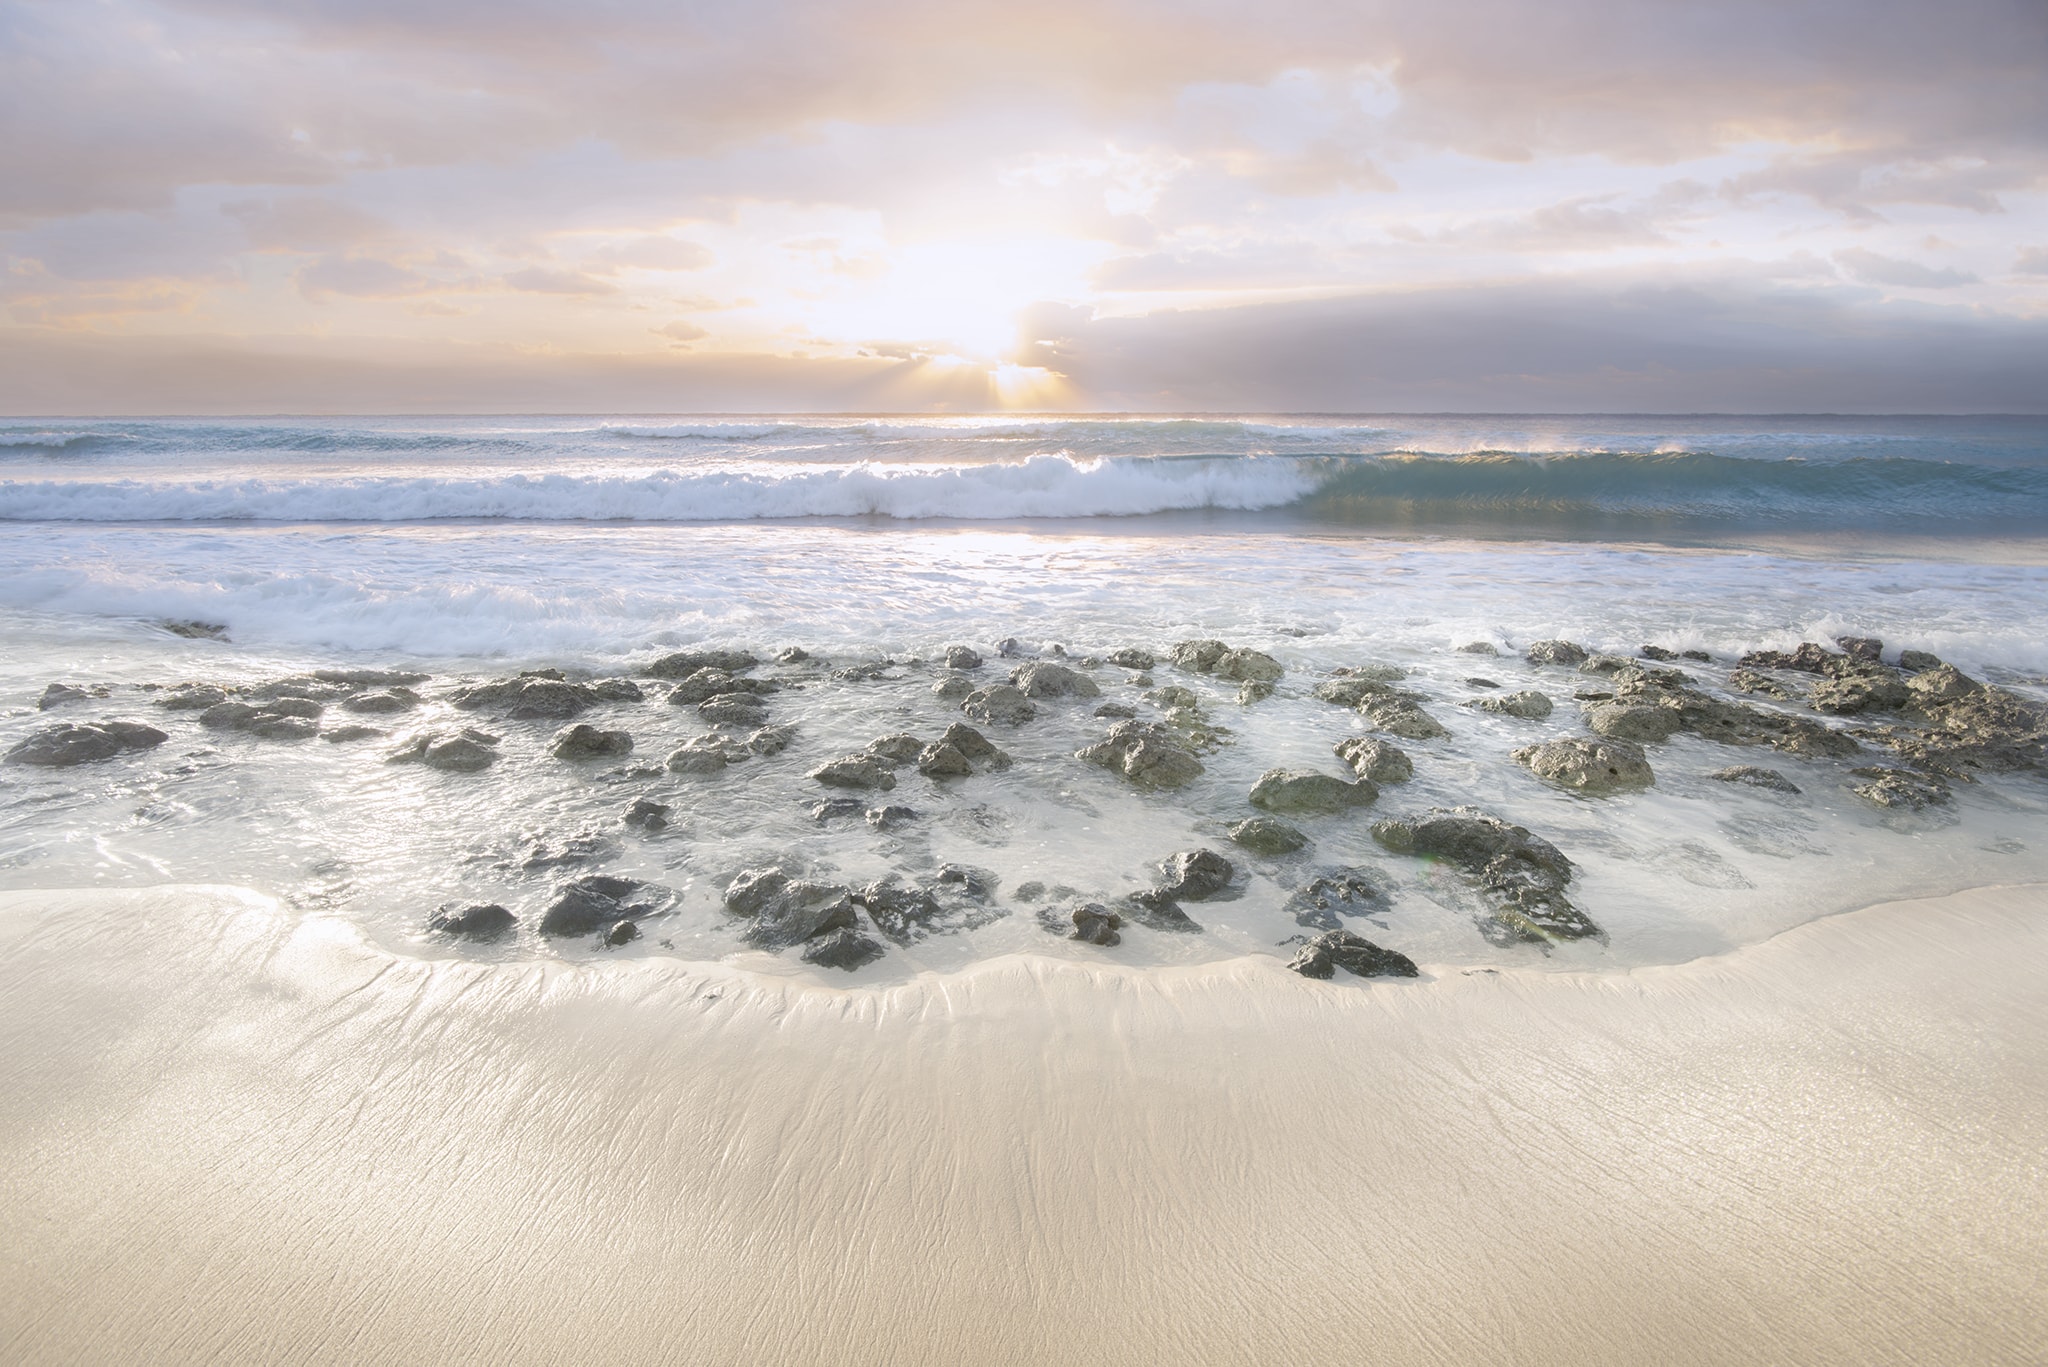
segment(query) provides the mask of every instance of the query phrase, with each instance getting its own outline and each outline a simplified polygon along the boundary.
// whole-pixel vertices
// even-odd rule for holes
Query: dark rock
[[[331,743],[349,743],[386,736],[386,732],[378,728],[359,724],[349,724],[325,730],[319,733],[322,740]]]
[[[581,832],[556,841],[539,837],[532,841],[520,866],[529,871],[593,863],[610,857],[617,852],[617,843],[607,835],[594,832]]]
[[[1802,791],[1779,771],[1753,766],[1741,765],[1722,768],[1707,775],[1711,779],[1718,781],[1736,783],[1776,792],[1796,795]]]
[[[1212,668],[1217,678],[1237,682],[1271,683],[1283,676],[1284,668],[1276,659],[1265,653],[1251,648],[1235,648],[1227,651],[1216,660]]]
[[[417,762],[441,770],[456,772],[476,772],[488,767],[497,760],[496,738],[471,728],[450,737],[427,733],[415,736],[387,759],[392,763]]]
[[[854,753],[826,763],[811,771],[808,777],[828,787],[889,790],[896,786],[896,779],[887,762],[872,754]]]
[[[1394,783],[1408,781],[1413,776],[1413,763],[1409,756],[1389,741],[1373,737],[1352,736],[1338,742],[1334,748],[1335,754],[1352,768],[1357,777],[1377,783]]]
[[[669,824],[669,816],[672,809],[670,805],[644,797],[636,800],[622,817],[623,823],[652,832],[666,828]]]
[[[226,642],[228,638],[228,628],[222,624],[186,619],[165,619],[158,624],[172,635],[188,639],[206,639]]]
[[[1035,656],[1038,652],[1016,638],[1010,637],[998,642],[997,655],[1002,658],[1027,658]]]
[[[1679,729],[1680,719],[1675,711],[1660,706],[1615,702],[1604,702],[1586,710],[1586,718],[1591,729],[1603,736],[1635,743],[1660,742],[1666,740]]]
[[[604,941],[608,946],[617,947],[639,938],[640,934],[639,928],[633,921],[622,919],[612,924],[605,932]]]
[[[1900,669],[1910,672],[1918,672],[1933,669],[1943,664],[1940,658],[1932,653],[1911,649],[1901,650],[1898,659],[1898,665]]]
[[[185,684],[177,686],[155,700],[155,705],[168,710],[203,710],[225,702],[228,696],[225,690],[211,685]]]
[[[831,677],[836,680],[855,683],[872,682],[889,677],[889,671],[897,667],[894,660],[887,658],[863,661],[833,670]]]
[[[734,675],[727,671],[713,668],[704,668],[686,676],[670,690],[666,700],[673,706],[695,706],[722,694],[748,691],[738,686]]]
[[[1534,691],[1520,691],[1510,694],[1466,700],[1462,705],[1478,710],[1525,719],[1540,719],[1548,717],[1552,711],[1552,702],[1546,694]]]
[[[549,751],[554,757],[574,761],[621,757],[631,753],[634,747],[633,735],[624,730],[602,730],[587,724],[579,723],[563,730],[554,737]]]
[[[1422,740],[1446,737],[1451,733],[1416,704],[1407,699],[1389,695],[1367,697],[1358,706],[1358,713],[1373,730],[1407,739]]]
[[[1669,662],[1679,658],[1678,653],[1667,648],[1654,645],[1643,645],[1639,650],[1639,654],[1644,658],[1660,662]]]
[[[1588,795],[1600,795],[1649,787],[1655,779],[1641,746],[1629,740],[1601,739],[1562,739],[1514,750],[1510,757],[1544,779],[1559,786]]]
[[[1202,926],[1192,919],[1169,892],[1158,887],[1134,893],[1123,899],[1123,904],[1129,911],[1133,920],[1151,929],[1175,933],[1201,933]]]
[[[84,724],[62,723],[36,731],[5,752],[4,762],[39,767],[65,767],[107,759],[123,753],[151,749],[169,739],[166,733],[140,723],[121,721],[104,721]]]
[[[1119,931],[1123,923],[1121,917],[1100,904],[1088,903],[1075,908],[1070,915],[1074,929],[1070,939],[1105,947],[1117,945],[1121,941]]]
[[[1848,636],[1837,636],[1834,642],[1848,657],[1874,663],[1881,661],[1883,646],[1882,640],[1875,638]]]
[[[1298,924],[1318,930],[1341,929],[1340,915],[1358,916],[1385,912],[1388,902],[1387,895],[1360,870],[1343,870],[1315,878],[1291,897],[1287,905]]]
[[[266,713],[255,718],[242,728],[246,733],[259,739],[276,740],[299,740],[311,738],[319,733],[318,722],[301,717],[275,715]]]
[[[1908,705],[1915,696],[1899,672],[1856,656],[1854,665],[1839,668],[1833,677],[1816,681],[1809,691],[1810,700],[1816,711],[1837,715],[1857,714],[1867,711],[1895,711]]]
[[[1378,788],[1369,780],[1348,781],[1316,771],[1275,769],[1266,772],[1253,786],[1249,799],[1252,805],[1272,811],[1287,812],[1329,813],[1370,804],[1378,798]]]
[[[907,806],[894,804],[866,809],[865,818],[870,828],[880,831],[893,830],[921,819],[919,812]]]
[[[1687,649],[1679,652],[1679,658],[1700,663],[1711,663],[1713,658],[1709,652],[1696,649]]]
[[[933,778],[948,778],[969,776],[972,772],[972,767],[966,756],[956,747],[940,740],[927,746],[918,755],[917,766],[920,773]]]
[[[908,763],[916,760],[924,747],[924,743],[910,733],[895,733],[874,740],[866,747],[867,752],[896,764]]]
[[[439,910],[429,922],[429,929],[465,939],[489,939],[499,937],[516,926],[517,916],[499,904],[479,904],[459,907],[447,906]]]
[[[748,693],[730,693],[713,696],[697,706],[698,715],[709,723],[751,727],[759,727],[766,719],[766,707],[755,695]]]
[[[744,745],[746,750],[756,755],[767,757],[779,754],[791,744],[796,736],[796,729],[789,725],[764,726],[752,732],[745,738]]]
[[[790,665],[801,664],[812,661],[813,657],[809,651],[799,646],[793,646],[785,649],[777,657],[778,662]]]
[[[1161,888],[1171,898],[1187,901],[1204,901],[1225,890],[1235,875],[1235,868],[1229,860],[1217,852],[1204,848],[1171,854],[1161,865],[1164,877]]]
[[[1233,824],[1228,831],[1233,841],[1257,854],[1274,856],[1295,852],[1305,847],[1309,841],[1304,834],[1288,823],[1269,817],[1255,817]]]
[[[744,650],[702,649],[675,652],[660,657],[642,671],[653,678],[684,679],[702,669],[716,669],[735,674],[755,667],[760,661],[752,653]]]
[[[87,700],[95,696],[84,689],[59,683],[50,683],[40,696],[37,705],[38,711],[45,711],[55,707]],[[104,690],[99,696],[105,696]]]
[[[578,936],[605,931],[621,920],[635,920],[659,912],[668,900],[667,891],[633,879],[612,875],[595,874],[583,876],[561,887],[540,920],[539,931],[545,936]]]
[[[808,809],[811,819],[821,824],[834,819],[864,816],[867,804],[861,799],[846,797],[828,799],[811,804]]]
[[[409,688],[398,686],[390,689],[356,694],[342,700],[340,705],[344,710],[359,714],[376,715],[389,715],[412,710],[421,704],[420,696]]]
[[[597,701],[594,691],[586,685],[562,680],[522,675],[518,678],[470,687],[457,691],[450,700],[457,709],[501,711],[507,718],[518,720],[541,719],[568,720],[591,708]]]
[[[942,915],[944,909],[938,897],[923,887],[905,883],[893,876],[852,892],[851,898],[867,912],[879,930],[892,939],[905,943],[921,938]]]
[[[589,685],[595,699],[600,702],[644,702],[645,695],[639,685],[626,678],[608,678],[595,681]]]
[[[852,972],[884,956],[886,951],[880,943],[854,929],[842,928],[821,935],[807,942],[801,956],[806,961],[820,966]]]
[[[858,928],[858,916],[845,888],[790,879],[782,870],[773,867],[747,870],[736,876],[723,895],[726,911],[751,921],[743,935],[750,943],[776,950],[836,930]]]
[[[1490,678],[1476,677],[1468,677],[1463,681],[1467,686],[1479,689],[1496,689],[1501,686],[1499,682]]]
[[[1105,738],[1075,753],[1077,758],[1119,773],[1141,787],[1166,788],[1182,786],[1202,774],[1203,766],[1176,736],[1164,726],[1132,720],[1114,723]]]
[[[1151,651],[1129,647],[1112,650],[1106,657],[1109,663],[1121,668],[1140,671],[1152,670],[1156,665],[1156,658]]]
[[[1617,702],[1661,707],[1672,711],[1679,729],[1719,743],[1734,745],[1767,745],[1790,753],[1834,757],[1853,754],[1860,748],[1854,738],[1808,718],[1722,700],[1691,688],[1673,686],[1649,677],[1618,680]]]
[[[1067,666],[1047,661],[1037,661],[1020,666],[1011,673],[1011,684],[1029,698],[1100,697],[1100,687],[1084,674]]]
[[[1224,641],[1209,639],[1181,641],[1168,651],[1171,662],[1181,668],[1200,673],[1209,673],[1230,648]]]
[[[1815,643],[1804,642],[1791,652],[1769,650],[1751,651],[1739,657],[1737,663],[1739,667],[1775,669],[1822,674],[1831,673],[1836,662],[1848,657],[1838,655]]]
[[[1586,661],[1589,653],[1582,647],[1573,642],[1562,640],[1545,640],[1532,643],[1525,652],[1524,658],[1531,663],[1576,666]]]
[[[982,667],[985,661],[978,651],[963,645],[953,645],[946,648],[944,657],[947,668],[957,670],[974,670]]]
[[[318,682],[352,688],[390,688],[414,685],[426,681],[431,677],[422,671],[363,669],[323,669],[312,671],[310,677]]]
[[[1334,928],[1314,937],[1289,964],[1289,968],[1308,978],[1330,979],[1338,966],[1360,977],[1384,976],[1418,977],[1417,966],[1404,955],[1378,946],[1348,931]]]
[[[1383,821],[1373,826],[1373,838],[1393,852],[1440,858],[1472,872],[1491,907],[1491,917],[1481,925],[1482,932],[1499,941],[1570,939],[1600,936],[1599,928],[1567,900],[1564,890],[1572,875],[1572,864],[1555,846],[1522,828],[1469,807],[1433,810],[1420,818]]]
[[[1095,709],[1093,715],[1098,718],[1109,720],[1123,720],[1134,719],[1137,715],[1136,709],[1128,704],[1113,702],[1101,704]]]
[[[1015,686],[1001,684],[970,691],[963,700],[962,709],[974,721],[1018,726],[1036,716],[1036,708],[1027,694]]]

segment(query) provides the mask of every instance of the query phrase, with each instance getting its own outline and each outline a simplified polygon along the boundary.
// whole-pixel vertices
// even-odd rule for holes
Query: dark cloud
[[[1965,271],[1930,267],[1918,262],[1890,257],[1866,249],[1850,248],[1835,252],[1834,257],[1852,276],[1871,283],[1913,288],[1937,289],[1953,288],[1978,282],[1978,277]]]

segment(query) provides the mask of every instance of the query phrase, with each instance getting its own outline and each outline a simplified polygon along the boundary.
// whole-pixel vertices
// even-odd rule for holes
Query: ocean
[[[1651,647],[1712,696],[1814,720],[1800,693],[1757,696],[1730,683],[1744,653],[1854,636],[1933,655],[2024,700],[2048,700],[2048,419],[1737,417],[738,417],[5,420],[0,431],[0,750],[62,721],[136,720],[168,733],[157,747],[73,767],[0,766],[0,889],[235,883],[350,922],[406,954],[505,958],[675,954],[839,981],[838,972],[759,945],[723,899],[735,875],[771,865],[825,886],[934,886],[941,869],[966,870],[986,897],[892,936],[858,913],[885,953],[851,981],[881,982],[1015,952],[1168,964],[1295,951],[1305,936],[1338,924],[1428,964],[1621,968],[1694,959],[1874,900],[2048,877],[2048,793],[2038,772],[1988,775],[1923,808],[1879,806],[1855,790],[1896,757],[1869,739],[1844,756],[1787,754],[1683,733],[1646,747],[1654,784],[1610,797],[1559,789],[1513,759],[1515,749],[1580,736],[1616,665]],[[1332,750],[1368,721],[1314,695],[1339,669],[1392,672],[1448,736],[1399,740],[1415,771],[1360,809],[1288,817],[1309,843],[1293,854],[1256,855],[1229,838],[1261,773],[1280,766],[1350,776]],[[898,765],[892,788],[852,793],[859,809],[820,816],[816,766],[889,734],[930,742],[964,713],[935,692],[950,645],[977,652],[976,688],[1037,660],[1079,669],[1099,694],[1041,700],[1032,721],[982,726],[1011,762],[943,780]],[[1571,859],[1570,898],[1600,933],[1570,940],[1504,937],[1484,878],[1452,861],[1395,853],[1372,825],[1460,805],[1520,824]],[[753,652],[768,725],[792,728],[788,749],[686,774],[663,760],[697,736],[727,734],[645,672],[666,653],[712,648]],[[535,670],[633,680],[643,699],[607,698],[576,719],[631,734],[631,755],[573,763],[548,753],[566,718],[520,719],[455,706],[461,689]],[[1200,777],[1173,791],[1147,791],[1074,757],[1118,720],[1105,706],[1199,730]],[[568,882],[602,873],[652,888],[632,944],[538,934],[538,921]],[[1167,855],[1198,847],[1230,857],[1232,885],[1167,926],[1128,911]],[[160,705],[180,685],[216,686],[235,699],[298,696],[318,715],[269,739]],[[1239,682],[1170,663],[1171,647],[1196,638],[1264,652],[1284,670],[1270,697],[1241,702]],[[409,738],[486,727],[497,761],[468,774],[391,761]],[[324,670],[422,674],[402,712],[360,715]],[[508,907],[518,929],[484,944],[429,930],[437,909],[476,902]],[[1126,909],[1116,946],[1071,940],[1070,902]],[[1522,658],[1530,643],[1562,638],[1608,658],[1607,675]],[[1796,794],[1712,778],[1738,763],[1776,769]],[[1520,692],[1542,693],[1551,711],[1531,718],[1467,705]],[[1349,879],[1373,892],[1317,909],[1309,889]],[[660,830],[621,821],[640,799],[668,808]],[[1119,649],[1155,654],[1151,670],[1109,663]],[[1818,717],[1846,735],[1878,718]],[[83,695],[39,708],[53,683]]]

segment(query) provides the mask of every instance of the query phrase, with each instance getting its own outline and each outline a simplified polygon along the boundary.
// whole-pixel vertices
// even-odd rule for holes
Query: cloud
[[[1861,248],[1850,248],[1834,252],[1834,259],[1854,277],[1871,283],[1912,288],[1939,289],[1953,288],[1978,282],[1979,276],[1963,271],[1930,267],[1916,262],[1889,257]]]
[[[703,244],[658,234],[651,234],[607,247],[590,255],[585,263],[594,268],[628,268],[658,271],[698,271],[712,265],[716,258],[714,253]]]
[[[675,343],[684,344],[700,340],[710,335],[706,329],[682,320],[676,320],[656,329],[651,329],[655,334],[666,338]]]
[[[436,288],[435,282],[404,266],[377,257],[327,256],[302,268],[295,276],[301,292],[312,299],[336,295],[357,298],[399,298],[430,292]]]
[[[251,247],[262,252],[306,253],[339,251],[394,237],[392,225],[358,208],[326,197],[295,196],[272,199],[243,199],[222,204],[220,212],[241,224]]]
[[[539,267],[529,267],[503,276],[504,284],[514,290],[533,293],[580,296],[599,296],[617,293],[616,286],[583,272]]]
[[[2048,246],[2031,246],[2020,249],[2016,257],[2012,268],[2015,273],[2026,275],[2048,275]]]

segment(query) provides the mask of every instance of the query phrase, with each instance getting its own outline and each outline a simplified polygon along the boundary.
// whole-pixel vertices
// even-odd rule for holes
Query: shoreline
[[[2048,944],[2048,887],[2035,883],[1825,916],[1724,955],[1605,974],[1455,970],[1415,982],[1290,980],[1278,958],[1132,970],[1014,956],[879,989],[822,988],[721,965],[481,963],[397,959],[330,919],[294,921],[264,899],[225,889],[0,895],[0,1137],[0,1353],[11,1360],[356,1361],[1048,1362],[1080,1355],[1101,1362],[2023,1362],[2048,1326],[2037,1270],[2048,1262],[2048,1009],[2033,967]]]

